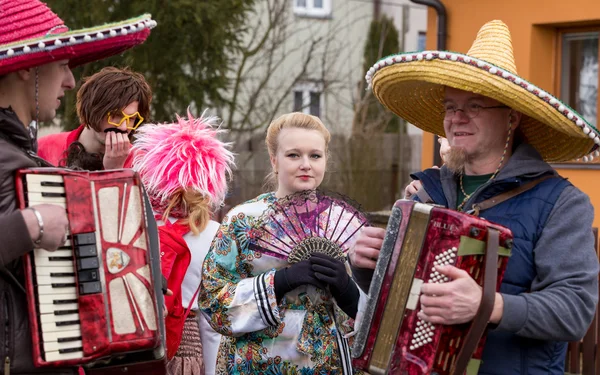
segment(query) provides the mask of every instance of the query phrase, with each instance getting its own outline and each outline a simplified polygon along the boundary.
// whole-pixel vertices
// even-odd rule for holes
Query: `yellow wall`
[[[442,0],[447,10],[448,35],[446,42],[447,49],[467,53],[480,27],[489,20],[500,19],[507,24],[511,32],[518,74],[556,96],[559,85],[556,81],[558,46],[557,30],[568,27],[600,26],[600,0],[503,0],[499,2],[490,0]],[[561,175],[567,178],[576,186],[589,195],[596,212],[600,212],[600,169],[557,169]],[[427,49],[437,49],[437,16],[434,10],[428,9]],[[433,162],[433,136],[427,133],[423,138],[422,168],[429,168]],[[594,226],[600,227],[600,214],[595,217]]]

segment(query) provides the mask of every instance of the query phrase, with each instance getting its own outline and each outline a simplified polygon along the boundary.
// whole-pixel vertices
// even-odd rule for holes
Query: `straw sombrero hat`
[[[44,4],[38,0],[0,0],[0,76],[19,70],[42,65],[59,60],[70,59],[69,65],[73,67],[121,53],[126,50],[145,41],[156,22],[152,20],[150,15],[144,15],[120,22],[89,28],[71,31],[65,26],[63,21]]]
[[[379,61],[368,71],[366,79],[379,101],[396,114],[423,130],[444,136],[443,119],[444,86],[476,93],[496,100],[522,113],[520,128],[525,137],[525,141],[537,149],[545,160],[551,162],[566,161],[583,157],[587,161],[599,155],[600,133],[577,112],[552,95],[517,75],[510,34],[507,26],[501,21],[492,21],[485,24],[480,30],[475,41],[467,54],[442,51],[428,51],[405,53],[389,56]]]

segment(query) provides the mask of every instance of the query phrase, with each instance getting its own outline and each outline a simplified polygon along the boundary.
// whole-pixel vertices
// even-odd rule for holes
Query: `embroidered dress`
[[[224,219],[211,246],[203,267],[203,286],[200,298],[200,306],[213,328],[224,335],[219,350],[216,374],[351,374],[350,344],[344,336],[352,332],[354,321],[338,308],[330,294],[311,285],[301,286],[286,294],[278,305],[274,290],[274,273],[289,264],[284,260],[250,250],[248,246],[250,237],[258,224],[257,219],[276,199],[274,193],[268,193],[233,208]]]
[[[174,272],[185,272],[181,285],[181,315],[191,306],[191,311],[185,321],[179,347],[174,357],[169,361],[167,366],[169,375],[207,375],[214,374],[218,348],[221,335],[213,330],[202,315],[198,313],[198,305],[196,292],[201,282],[202,270],[202,265],[212,241],[219,227],[218,223],[211,220],[203,231],[196,235],[191,232],[185,233],[182,238],[186,243],[191,256],[188,268]],[[169,217],[169,222],[174,223],[178,220],[174,217]],[[156,222],[160,227],[165,224],[161,219]],[[177,289],[173,286],[173,293]],[[165,253],[161,253],[162,258]],[[195,296],[197,300],[192,300]]]

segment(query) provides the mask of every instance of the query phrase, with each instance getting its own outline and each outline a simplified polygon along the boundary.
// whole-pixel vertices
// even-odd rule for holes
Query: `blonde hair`
[[[166,208],[164,211],[162,219],[165,223],[168,218],[170,213],[174,208],[181,207],[187,211],[187,215],[180,220],[181,224],[188,225],[193,234],[197,235],[205,229],[210,219],[212,212],[210,200],[202,194],[192,190],[183,190],[179,189],[176,193],[172,195]]]
[[[298,112],[292,112],[281,116],[274,120],[268,127],[265,141],[269,156],[273,157],[276,155],[278,147],[278,138],[282,129],[291,128],[295,128],[307,130],[316,130],[322,135],[325,141],[325,153],[328,157],[328,147],[331,139],[331,135],[329,131],[318,117]],[[277,179],[275,173],[272,172],[267,175],[265,186],[268,189],[274,189],[277,185]]]

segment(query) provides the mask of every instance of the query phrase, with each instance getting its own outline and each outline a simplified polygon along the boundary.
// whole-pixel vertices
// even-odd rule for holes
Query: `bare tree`
[[[368,16],[360,13],[354,14],[352,5],[346,6],[343,13],[336,13],[335,18],[324,20],[299,17],[293,14],[291,2],[287,0],[263,0],[258,2],[255,12],[256,21],[249,31],[247,39],[234,59],[236,66],[230,91],[224,94],[227,103],[222,114],[226,127],[233,133],[250,133],[265,128],[277,115],[291,111],[292,90],[299,82],[314,82],[319,83],[323,95],[345,83],[345,77],[340,75],[338,60],[346,55],[353,48],[360,47],[364,41],[352,41],[344,40],[347,27],[357,20]]]
[[[326,181],[327,187],[348,195],[365,204],[367,209],[376,209],[388,205],[395,195],[397,189],[393,185],[397,179],[389,167],[397,152],[395,134],[388,136],[362,137],[354,130],[359,119],[363,117],[360,134],[382,134],[393,115],[379,114],[383,119],[367,118],[366,111],[356,114],[364,105],[359,104],[369,97],[365,86],[357,86],[357,77],[364,77],[363,52],[372,15],[372,6],[364,2],[339,1],[331,19],[302,18],[293,13],[292,2],[288,0],[261,0],[254,11],[255,19],[239,52],[234,58],[235,67],[230,89],[222,95],[228,104],[221,109],[225,127],[229,128],[231,138],[236,144],[238,170],[235,175],[233,191],[235,203],[256,195],[262,187],[263,178],[270,168],[263,141],[265,128],[274,118],[293,109],[293,90],[299,83],[313,83],[319,87],[320,94],[327,100],[326,109],[320,116],[333,133],[331,166]],[[360,142],[368,138],[370,142]]]

